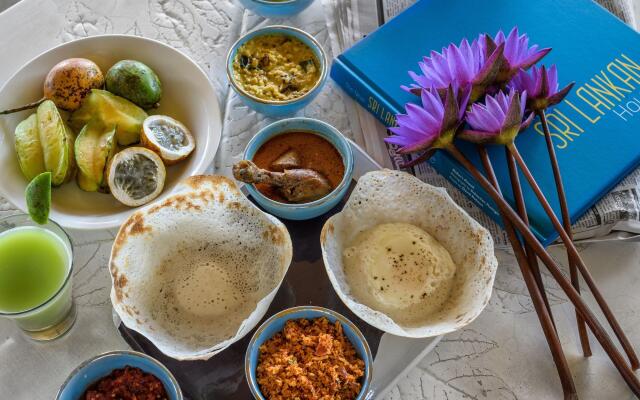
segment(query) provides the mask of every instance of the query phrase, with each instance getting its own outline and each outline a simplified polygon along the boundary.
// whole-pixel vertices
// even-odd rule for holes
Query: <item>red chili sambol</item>
[[[145,372],[138,368],[127,366],[124,367],[126,368],[113,370],[109,375],[104,377],[90,386],[80,400],[168,400],[168,396],[162,382],[155,376]]]

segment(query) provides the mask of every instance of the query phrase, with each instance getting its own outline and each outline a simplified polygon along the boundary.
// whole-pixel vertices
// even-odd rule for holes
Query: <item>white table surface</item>
[[[138,1],[116,0],[24,0],[0,15],[0,86],[26,61],[54,45],[80,37],[106,33],[127,33],[151,37],[173,45],[194,58],[208,73],[215,85],[226,116],[222,141],[215,167],[216,171],[224,173],[256,130],[268,121],[239,104],[235,96],[229,94],[222,66],[228,47],[240,33],[265,22],[260,18],[246,13],[232,0],[156,0]],[[467,328],[444,337],[435,350],[393,388],[386,399],[548,399],[561,397],[559,381],[522,278],[512,256],[498,252],[500,265],[491,302],[484,313]],[[113,326],[109,296],[110,282],[106,266],[115,231],[71,232],[75,253],[74,295],[79,310],[76,325],[64,338],[48,344],[34,343],[21,336],[10,321],[0,319],[0,398],[18,400],[51,399],[66,376],[80,362],[98,353],[127,347]],[[640,349],[640,260],[640,244],[595,244],[582,249],[582,254],[634,345]],[[614,400],[634,398],[593,339],[594,356],[586,360],[580,355],[572,308],[561,291],[550,281],[550,298],[563,343],[581,399]],[[305,110],[304,114],[322,118],[335,125],[357,142],[363,142],[351,129],[342,94],[329,84],[317,101]],[[312,9],[288,22],[310,31],[327,47],[328,36],[323,3],[317,0]],[[17,212],[9,203],[0,198],[0,217]],[[564,262],[562,249],[553,249],[552,253]]]

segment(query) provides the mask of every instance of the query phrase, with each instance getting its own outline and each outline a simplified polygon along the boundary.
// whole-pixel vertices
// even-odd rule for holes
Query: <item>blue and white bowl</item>
[[[283,329],[286,321],[294,319],[313,319],[325,317],[331,322],[340,321],[345,335],[354,347],[357,353],[363,360],[365,364],[365,371],[360,392],[356,400],[363,400],[367,398],[372,377],[373,356],[365,337],[355,325],[345,317],[335,311],[321,307],[309,306],[301,306],[287,309],[275,314],[263,323],[255,332],[248,346],[245,358],[245,373],[248,384],[255,399],[265,400],[257,382],[256,371],[259,355],[259,349],[261,345]]]
[[[259,148],[271,138],[284,133],[298,131],[309,132],[320,136],[330,142],[338,151],[341,155],[344,166],[344,175],[342,181],[334,190],[324,197],[312,202],[296,204],[290,203],[282,203],[271,199],[265,196],[251,184],[246,185],[247,190],[256,202],[269,213],[289,220],[304,220],[313,218],[325,213],[337,205],[345,195],[352,179],[354,161],[351,147],[347,139],[334,127],[322,121],[310,118],[296,117],[281,120],[268,125],[257,133],[248,144],[244,153],[244,159],[252,160]]]
[[[328,74],[328,64],[327,55],[317,40],[311,35],[299,29],[293,27],[277,25],[262,28],[249,32],[236,41],[228,53],[226,70],[228,79],[232,87],[246,105],[260,113],[273,117],[279,117],[292,114],[308,105],[320,92],[326,81]],[[238,48],[252,38],[269,34],[284,35],[290,36],[299,40],[310,48],[319,62],[320,76],[318,80],[311,90],[299,97],[285,101],[261,99],[245,91],[237,84],[233,70],[233,62],[237,52]]]
[[[158,361],[151,357],[142,353],[131,351],[114,351],[99,355],[84,362],[71,372],[68,378],[62,385],[56,397],[56,400],[79,400],[89,386],[110,374],[113,370],[123,368],[126,366],[136,367],[157,377],[162,383],[167,393],[170,400],[183,400],[183,396],[180,388],[176,380],[169,370]]]
[[[271,18],[288,17],[299,13],[308,7],[314,0],[239,0],[246,8],[251,10],[255,13],[262,16]]]

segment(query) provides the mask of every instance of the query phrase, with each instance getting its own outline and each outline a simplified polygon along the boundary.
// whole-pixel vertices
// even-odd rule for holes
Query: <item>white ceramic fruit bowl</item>
[[[164,89],[160,107],[151,114],[166,114],[182,122],[190,129],[196,140],[196,148],[188,159],[167,169],[165,188],[157,200],[169,196],[177,183],[189,176],[203,173],[212,162],[220,141],[221,129],[221,117],[219,103],[212,85],[203,70],[191,59],[172,47],[150,39],[124,35],[103,35],[72,41],[53,48],[32,59],[10,78],[0,90],[0,110],[16,107],[42,98],[43,81],[48,71],[61,60],[74,57],[88,58],[97,63],[104,73],[116,62],[123,59],[139,60],[152,68],[159,76]],[[66,228],[85,229],[113,228],[119,226],[135,209],[120,204],[112,195],[84,192],[74,182],[53,189],[50,218]],[[14,132],[16,125],[35,110],[29,110],[0,117],[0,194],[21,210],[26,210],[24,191],[28,182],[20,170],[14,148]]]

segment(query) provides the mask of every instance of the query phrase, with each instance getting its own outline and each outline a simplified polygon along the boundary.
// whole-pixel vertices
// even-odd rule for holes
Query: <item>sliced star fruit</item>
[[[118,144],[125,146],[139,142],[143,122],[148,115],[144,110],[125,98],[113,94],[107,91],[98,89],[93,89],[89,95],[84,99],[79,109],[72,113],[70,123],[73,128],[78,131],[93,119],[100,121],[104,126],[116,126],[116,136]]]
[[[143,147],[129,147],[117,153],[110,162],[107,173],[108,185],[112,194],[117,200],[126,205],[132,207],[136,207],[147,203],[153,200],[162,192],[166,176],[166,170],[162,160],[155,152]]]
[[[82,190],[93,192],[108,192],[108,188],[105,176],[108,163],[116,153],[117,147],[115,136],[116,130],[115,126],[106,127],[100,122],[92,119],[88,124],[83,127],[75,141],[75,152],[76,162],[78,166],[77,183]]]
[[[39,136],[37,118],[35,113],[18,124],[15,130],[15,148],[20,168],[25,177],[30,180],[45,171],[44,156]]]
[[[180,122],[168,116],[162,115],[154,115],[145,119],[143,126],[141,137],[141,144],[145,147],[155,152],[159,155],[166,165],[172,165],[188,157],[195,148],[195,139],[188,129]]]
[[[44,158],[44,162],[45,170],[51,172],[51,181],[53,186],[58,186],[70,180],[75,172],[75,160],[73,152],[75,138],[72,132],[64,121],[52,100],[46,100],[37,108],[37,128]]]

